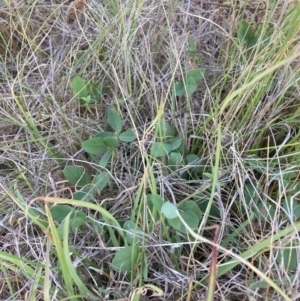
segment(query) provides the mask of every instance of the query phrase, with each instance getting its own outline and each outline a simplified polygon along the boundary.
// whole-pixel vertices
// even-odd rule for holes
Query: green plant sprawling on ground
[[[188,1],[161,1],[113,0],[35,1],[3,0],[0,6],[0,300],[7,300],[249,300],[299,300],[300,216],[300,5],[299,1]]]

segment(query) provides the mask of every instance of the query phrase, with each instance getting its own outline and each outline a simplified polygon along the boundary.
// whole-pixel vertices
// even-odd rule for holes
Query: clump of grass
[[[299,6],[269,2],[264,10],[254,3],[238,7],[205,2],[192,2],[187,7],[184,2],[124,1],[85,2],[76,0],[67,6],[63,4],[41,5],[37,2],[21,5],[14,17],[6,19],[7,29],[3,33],[4,42],[8,45],[16,27],[21,44],[15,56],[11,50],[0,54],[5,71],[0,79],[1,90],[0,119],[4,129],[0,134],[0,209],[2,233],[0,275],[4,282],[0,289],[4,299],[57,300],[68,298],[76,300],[203,300],[245,299],[266,300],[294,300],[298,299],[299,209],[298,199],[299,145],[298,117],[299,86]],[[5,9],[11,12],[12,6],[5,2]],[[76,19],[76,26],[68,27]]]

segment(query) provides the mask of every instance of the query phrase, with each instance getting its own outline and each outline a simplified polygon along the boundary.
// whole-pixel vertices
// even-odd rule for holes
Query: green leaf
[[[289,196],[288,196],[284,202],[283,203],[283,207],[285,211],[287,216],[293,221],[296,221],[300,216],[300,205],[298,201],[296,199]]]
[[[99,137],[104,138],[108,137],[112,138],[117,139],[117,137],[116,133],[109,131],[105,131],[101,132],[97,133],[98,134],[94,137]]]
[[[63,223],[66,217],[71,213],[70,218],[70,228],[75,229],[81,226],[86,220],[86,214],[81,211],[75,210],[71,207],[67,205],[55,205],[57,206],[52,206],[50,209],[53,219],[61,223],[57,229],[60,238],[62,238],[63,232]]]
[[[182,223],[180,219],[178,218],[180,217],[178,217],[171,219],[167,219],[168,224],[173,228],[176,230],[180,231],[181,227],[182,227]]]
[[[250,43],[252,39],[255,34],[254,30],[253,29],[249,23],[244,20],[242,20],[240,25],[238,29],[238,39],[242,42],[244,42],[248,44]]]
[[[180,153],[176,152],[171,152],[169,158],[170,166],[172,171],[176,171],[180,167],[182,160],[182,155]]]
[[[178,209],[181,214],[181,211],[187,212],[190,211],[194,213],[201,219],[202,215],[202,213],[199,207],[196,203],[197,202],[191,201],[183,201],[185,202],[181,202],[178,206]]]
[[[73,93],[76,99],[80,99],[83,98],[88,97],[88,93],[87,86],[86,82],[78,75],[77,74],[73,80],[72,80],[71,84],[73,92]]]
[[[89,95],[86,97],[81,97],[79,101],[80,101],[80,104],[87,104],[91,103],[91,96]]]
[[[176,82],[175,81],[174,86],[175,95],[179,97],[183,96],[185,93],[185,87],[183,82]]]
[[[136,223],[130,220],[124,223],[123,228],[124,230],[128,230],[125,232],[125,236],[127,241],[129,245],[132,245],[138,241],[139,239],[136,233],[136,231],[142,231],[136,224]]]
[[[207,207],[209,203],[209,199],[201,199],[200,197],[200,200],[197,200],[197,204],[199,205],[199,208],[201,212],[205,212]],[[213,204],[212,202],[211,208],[209,214],[210,216],[220,218],[220,211],[214,202]]]
[[[75,221],[76,224],[77,225],[73,227],[71,223],[75,222],[74,221],[74,216],[76,220],[76,217],[72,214],[81,213],[85,215],[84,213],[76,210],[70,215],[69,228],[73,230],[76,229],[84,223],[85,219],[84,222],[82,219],[78,219],[78,221]],[[57,227],[57,232],[60,239],[63,239],[64,232],[65,220]],[[82,224],[81,221],[83,221],[83,222]]]
[[[174,131],[168,122],[167,122],[163,119],[161,119],[159,123],[157,125],[157,132],[160,138],[167,138],[174,137]]]
[[[70,226],[73,230],[78,228],[83,224],[85,223],[86,219],[87,218],[85,213],[81,211],[77,210],[75,210],[75,211],[71,213],[70,220]]]
[[[187,212],[180,212],[180,215],[187,225],[193,230],[197,229],[198,225],[199,225],[200,219],[194,212],[190,211],[185,211]],[[168,221],[169,225],[173,227],[175,229],[183,233],[185,233],[187,232],[186,228],[177,216],[177,218],[175,219],[168,219]]]
[[[282,264],[284,268],[288,271],[295,271],[298,265],[297,256],[297,250],[299,247],[296,242],[295,240],[292,242],[291,242],[279,249],[277,253],[276,260],[278,264]]]
[[[89,88],[89,92],[92,98],[93,103],[94,102],[99,101],[101,100],[103,85],[100,81],[98,84],[96,84],[92,83]]]
[[[120,140],[124,142],[131,142],[135,140],[136,138],[135,134],[132,130],[128,130],[126,131],[121,133],[119,137]]]
[[[76,200],[88,201],[92,200],[95,194],[95,188],[91,186],[87,186],[78,191],[73,194],[73,199]]]
[[[198,225],[199,225],[199,221],[200,221],[198,216],[193,212],[190,211],[179,213],[187,225],[193,230],[197,229]],[[185,233],[187,232],[186,227],[180,220],[180,225],[178,229],[177,230],[183,233]],[[168,222],[170,222],[169,219]]]
[[[135,265],[137,263],[138,255],[138,247],[134,245],[135,246],[130,246],[120,249],[122,250],[117,251],[113,259],[111,264],[111,268],[116,271],[122,273],[127,271],[131,269],[131,267]]]
[[[179,204],[178,207],[179,214],[189,227],[194,230],[198,227],[201,217],[202,219],[202,214],[200,209],[197,204],[193,201],[186,201]],[[181,232],[186,233],[186,228],[179,218],[180,217],[177,217],[173,219],[168,219],[168,221],[169,225],[173,227],[175,229]]]
[[[175,95],[181,97],[179,96],[183,96],[186,93],[191,94],[195,92],[200,81],[203,80],[205,73],[205,69],[203,68],[199,68],[197,69],[193,69],[187,72],[186,74],[183,82],[175,82],[174,87]]]
[[[108,110],[108,115],[107,119],[109,124],[114,130],[114,131],[118,133],[121,132],[122,128],[122,121],[120,116],[117,112],[110,108]]]
[[[155,158],[162,157],[171,152],[172,148],[170,144],[161,142],[153,142],[150,149],[150,154]]]
[[[189,82],[192,78],[196,85],[198,85],[201,80],[203,80],[205,74],[205,70],[204,68],[200,68],[198,69],[194,69],[187,72],[186,77],[187,82]]]
[[[256,44],[257,46],[258,41],[260,36],[258,35],[254,35],[250,41],[249,40],[248,47],[250,48],[255,46]]]
[[[192,166],[194,166],[191,169],[192,171],[198,174],[203,173],[205,168],[205,164],[202,161],[197,155],[193,154],[190,154],[186,156],[186,162]]]
[[[194,154],[190,154],[186,156],[186,160],[187,164],[193,163],[194,164],[200,163],[201,161],[200,157]]]
[[[74,210],[73,208],[67,205],[55,205],[57,206],[52,206],[50,209],[50,211],[52,215],[53,220],[57,221],[58,222],[62,222],[70,212]]]
[[[108,149],[103,155],[101,158],[100,163],[99,161],[99,166],[105,168],[106,168],[106,166],[108,162],[109,159],[111,158],[113,151],[112,149]]]
[[[185,147],[183,139],[181,145],[175,150],[178,152],[182,155],[183,155],[185,151]]]
[[[89,175],[85,170],[83,167],[77,166],[66,166],[63,171],[63,173],[66,179],[73,185],[75,185],[79,187],[82,187],[90,183],[91,181],[91,179]]]
[[[103,137],[103,141],[107,147],[114,149],[119,147],[119,143],[116,139],[108,137],[104,138]]]
[[[108,182],[108,177],[107,173],[103,172],[101,173],[100,173],[94,177],[93,182],[93,183],[96,187],[96,188],[95,192],[99,192],[103,190],[106,186]]]
[[[191,78],[187,78],[186,81],[186,89],[188,94],[193,94],[197,89],[197,84],[193,77],[189,77]]]
[[[173,219],[177,217],[178,216],[177,211],[177,210],[176,206],[172,203],[168,201],[169,202],[166,202],[162,205],[161,210],[164,216],[168,219]]]
[[[178,149],[181,145],[183,143],[183,139],[179,138],[175,138],[177,139],[174,139],[170,141],[167,141],[169,142],[167,143],[171,145],[171,149],[172,151]]]
[[[85,151],[91,154],[95,154],[94,155],[102,153],[106,148],[106,146],[103,140],[105,139],[103,138],[97,137],[93,137],[83,142],[82,147]]]
[[[151,195],[151,200],[153,204],[153,205],[156,209],[161,210],[162,204],[163,206],[164,201],[161,197],[160,195]]]
[[[188,180],[191,178],[189,172],[185,171],[180,175],[180,178],[187,181]]]

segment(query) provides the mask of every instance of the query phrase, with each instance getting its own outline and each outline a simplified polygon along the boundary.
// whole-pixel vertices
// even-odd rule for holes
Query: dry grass
[[[141,183],[145,181],[142,200],[146,200],[153,172],[158,193],[166,199],[175,198],[178,202],[201,190],[203,199],[210,199],[211,182],[204,178],[184,181],[159,162],[154,162],[150,170],[143,168],[147,152],[155,135],[153,122],[160,114],[174,126],[179,136],[186,137],[186,144],[213,167],[217,152],[219,119],[222,126],[220,172],[214,203],[219,209],[219,216],[212,216],[209,222],[221,225],[220,244],[247,219],[237,203],[246,203],[245,187],[248,182],[258,189],[254,195],[264,203],[271,199],[277,211],[273,222],[250,220],[234,239],[223,246],[240,254],[282,229],[286,222],[280,219],[283,201],[286,197],[286,185],[282,176],[290,170],[299,173],[299,160],[293,162],[299,153],[297,137],[299,124],[296,118],[300,98],[299,86],[289,94],[281,93],[296,81],[293,73],[299,72],[299,59],[277,71],[275,87],[249,105],[248,101],[258,94],[254,86],[240,95],[240,101],[232,102],[218,115],[222,101],[235,90],[254,78],[256,70],[264,70],[265,64],[272,61],[280,47],[281,32],[276,36],[274,49],[250,61],[242,61],[243,49],[237,44],[236,35],[238,25],[243,18],[252,23],[270,24],[276,29],[293,2],[281,1],[270,17],[261,1],[253,1],[246,6],[222,1],[162,1],[158,0],[136,1],[77,1],[70,3],[59,1],[7,1],[0,5],[0,166],[0,251],[37,263],[44,263],[48,261],[47,235],[27,217],[27,211],[17,206],[22,200],[26,204],[41,195],[55,194],[61,197],[70,197],[73,192],[58,170],[50,172],[58,163],[82,165],[94,174],[101,168],[90,162],[81,151],[81,142],[107,126],[105,118],[107,107],[115,107],[122,116],[125,126],[136,129],[139,140],[129,149],[125,146],[118,151],[120,161],[110,171],[114,183],[100,199],[114,217],[121,220],[130,218]],[[145,250],[149,270],[147,283],[163,289],[164,296],[150,298],[150,290],[141,300],[205,300],[207,286],[203,279],[210,269],[211,247],[208,243],[199,244],[193,253],[193,243],[182,244],[180,250],[158,231],[162,225],[157,221],[157,231],[145,234]],[[73,257],[80,278],[92,292],[99,296],[101,288],[110,297],[102,300],[133,300],[134,289],[140,286],[140,275],[129,276],[108,271],[115,250],[87,223],[70,235],[70,248],[82,255]],[[239,266],[218,278],[214,300],[283,300],[276,290],[268,286],[253,285],[262,279],[245,266]],[[276,261],[274,250],[285,242],[281,241],[251,259],[251,263],[272,279],[295,301],[299,297],[299,277],[292,278]],[[4,263],[0,263],[0,300],[27,300],[34,288],[35,280],[29,281],[21,267],[8,268]],[[102,81],[104,85],[103,100],[87,109],[82,107],[73,97],[70,82],[76,74],[93,82]],[[186,70],[202,67],[206,69],[205,81],[191,97],[172,97],[172,81],[181,79]],[[65,289],[60,273],[50,268],[51,292],[52,300],[61,300]],[[249,156],[257,149],[269,173],[261,173],[249,163]],[[286,50],[279,53],[286,55],[299,41],[299,31]],[[43,203],[35,202],[30,207],[43,214]],[[44,300],[43,288],[39,286],[34,300]],[[279,162],[279,167],[267,166],[272,156]],[[191,38],[195,42],[196,54],[190,51]],[[220,265],[227,257],[221,251],[218,258]],[[213,234],[207,230],[205,237],[212,239]],[[173,257],[178,257],[179,267],[174,262]],[[36,265],[36,278],[41,272]],[[52,266],[58,263],[52,258]],[[91,217],[96,213],[89,210]]]

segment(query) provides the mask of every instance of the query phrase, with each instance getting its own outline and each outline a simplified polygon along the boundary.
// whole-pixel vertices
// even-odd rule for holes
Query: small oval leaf
[[[157,126],[157,130],[158,130],[159,137],[163,138],[167,138],[174,137],[174,131],[169,123],[167,122],[163,119],[161,119]]]
[[[94,177],[93,182],[93,183],[96,187],[95,192],[99,192],[103,190],[106,186],[108,182],[108,176],[105,172],[101,172],[103,173],[100,173]]]
[[[241,42],[250,43],[250,42],[253,37],[255,33],[254,30],[249,23],[244,20],[242,20],[238,29],[238,38]]]
[[[93,199],[95,192],[95,188],[91,186],[87,186],[78,191],[73,194],[73,199],[76,200],[89,201]]]
[[[198,204],[201,214],[202,216],[202,212],[205,212],[207,207],[209,203],[209,200],[205,198],[203,199],[199,199]],[[211,209],[209,213],[210,216],[220,218],[220,211],[215,203],[212,203],[211,205]]]
[[[62,222],[71,211],[75,209],[70,206],[66,205],[55,205],[57,206],[52,206],[50,209],[50,211],[54,220],[60,222]]]
[[[200,68],[198,69],[193,69],[187,72],[186,77],[187,81],[192,78],[194,81],[196,85],[198,85],[200,81],[204,78],[205,70],[204,68]]]
[[[186,79],[186,87],[188,94],[193,94],[197,89],[197,84],[193,77],[190,77]]]
[[[197,173],[203,173],[205,168],[205,164],[203,162],[197,155],[193,154],[190,154],[186,156],[186,161],[189,165],[194,166],[190,169],[194,172]]]
[[[131,267],[135,265],[137,261],[138,257],[138,247],[134,245],[135,246],[129,246],[125,247],[118,251],[116,253],[112,261],[111,265],[112,269],[118,272],[125,272],[131,269]]]
[[[185,87],[183,82],[175,82],[174,87],[175,95],[179,97],[183,96],[185,93]]]
[[[97,83],[99,84],[95,84],[91,83],[89,87],[89,92],[92,98],[93,103],[94,102],[102,100],[101,99],[102,94],[102,90],[103,86],[101,82]]]
[[[164,201],[161,197],[160,195],[151,195],[151,200],[153,204],[153,205],[156,209],[161,210],[162,204],[163,206]]]
[[[177,217],[178,216],[177,211],[177,210],[176,206],[172,203],[168,201],[169,202],[166,202],[162,205],[161,210],[164,216],[168,219],[173,219]]]
[[[106,146],[103,140],[105,138],[98,137],[94,137],[87,140],[82,144],[82,148],[87,152],[94,155],[102,153],[106,148]]]
[[[76,210],[77,211],[72,212],[70,218],[70,226],[72,230],[79,228],[86,220],[86,214],[84,212]]]
[[[91,181],[91,179],[89,175],[85,170],[83,167],[77,166],[66,166],[63,171],[63,173],[67,180],[73,185],[80,187],[82,187],[90,183]]]
[[[105,131],[97,133],[95,137],[99,137],[104,138],[108,137],[112,138],[117,139],[117,137],[116,133],[109,131]]]
[[[170,144],[161,142],[153,142],[151,146],[150,153],[154,158],[162,157],[171,152],[172,148]]]
[[[76,99],[78,99],[85,98],[89,96],[88,94],[87,85],[85,81],[78,75],[76,75],[74,79],[73,79],[71,84],[73,92],[74,95]]]
[[[180,231],[182,223],[181,222],[179,218],[180,217],[177,217],[173,219],[167,219],[169,225],[175,229],[176,230]]]
[[[104,138],[103,137],[103,141],[107,147],[114,149],[119,147],[119,143],[116,139],[108,137]]]
[[[199,217],[193,212],[191,211],[187,211],[185,212],[181,212],[180,214],[182,218],[191,229],[193,230],[197,229],[198,226],[200,221]],[[184,233],[187,231],[186,228],[182,222],[179,230]]]
[[[168,144],[172,145],[171,146],[172,151],[178,149],[181,145],[183,142],[184,141],[180,138],[175,138],[177,139],[174,139],[170,141],[168,141]]]
[[[108,110],[108,115],[107,119],[109,124],[115,131],[115,132],[119,133],[121,131],[122,127],[122,121],[120,116],[117,112],[110,108]]]
[[[135,232],[140,231],[141,231],[140,227],[137,226],[134,221],[128,220],[130,221],[126,221],[123,226],[123,229],[126,230],[125,235],[127,241],[129,245],[133,245],[135,243],[140,239],[137,233]]]
[[[126,131],[121,133],[119,137],[120,140],[124,142],[131,142],[135,140],[136,138],[135,134],[132,130],[128,130]]]
[[[106,168],[106,166],[108,162],[112,155],[113,151],[112,149],[108,149],[102,156],[100,161],[99,162],[99,166],[105,168]]]
[[[178,207],[180,214],[182,211],[185,212],[190,211],[196,214],[199,218],[200,219],[202,215],[202,213],[198,205],[193,201],[184,201],[179,204]]]
[[[182,161],[182,155],[180,153],[176,152],[171,152],[169,159],[170,163],[170,169],[171,167],[172,171],[174,171],[178,170],[179,167]]]
[[[194,212],[188,211],[186,212],[180,212],[180,215],[187,225],[193,230],[197,229],[200,220]],[[186,233],[187,231],[185,226],[178,217],[174,219],[168,219],[168,221],[169,225],[173,227],[174,229],[179,231],[183,233]]]

